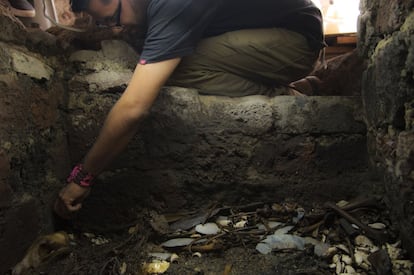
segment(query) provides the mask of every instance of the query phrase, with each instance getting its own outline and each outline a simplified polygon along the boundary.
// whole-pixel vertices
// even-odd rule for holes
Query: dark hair
[[[76,12],[86,11],[88,8],[89,4],[89,0],[71,0],[70,3],[72,12],[78,13]]]

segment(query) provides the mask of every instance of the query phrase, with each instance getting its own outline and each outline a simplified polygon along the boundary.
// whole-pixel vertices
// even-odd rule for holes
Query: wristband
[[[67,183],[73,182],[83,187],[91,187],[94,183],[94,181],[95,177],[90,173],[84,170],[82,164],[79,164],[75,166],[67,179]]]

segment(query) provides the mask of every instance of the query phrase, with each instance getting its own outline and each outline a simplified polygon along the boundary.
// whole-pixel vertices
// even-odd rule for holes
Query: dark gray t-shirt
[[[262,28],[281,27],[300,33],[306,37],[311,48],[317,50],[323,47],[322,17],[318,8],[309,0],[150,0],[147,10],[147,22],[148,28],[143,50],[140,60],[141,64],[157,62],[191,54],[201,38],[218,35],[230,31],[253,28]]]

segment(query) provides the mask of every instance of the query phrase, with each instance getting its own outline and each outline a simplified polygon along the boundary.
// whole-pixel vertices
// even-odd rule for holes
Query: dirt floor
[[[186,274],[193,275],[222,274],[226,275],[235,274],[251,275],[268,274],[412,274],[412,263],[405,259],[404,251],[399,247],[398,234],[392,226],[381,198],[358,198],[349,202],[326,203],[317,208],[307,209],[293,201],[267,203],[259,202],[240,205],[226,206],[210,203],[205,209],[190,209],[186,212],[174,213],[158,213],[153,210],[142,211],[133,222],[126,224],[114,224],[112,229],[105,228],[106,232],[86,232],[75,223],[60,224],[60,228],[65,230],[38,239],[30,249],[23,263],[24,271],[16,274]],[[272,245],[269,253],[257,249],[259,243]],[[289,237],[287,241],[276,243],[268,236]],[[202,231],[210,225],[218,230],[214,232]],[[385,258],[369,256],[384,251]],[[405,261],[406,268],[398,266],[395,261]],[[366,256],[364,260],[358,260],[358,252]],[[356,226],[359,222],[373,227]],[[186,242],[189,238],[191,243]]]

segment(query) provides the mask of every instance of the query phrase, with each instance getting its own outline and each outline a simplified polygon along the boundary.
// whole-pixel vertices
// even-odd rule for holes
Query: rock
[[[38,57],[33,54],[26,53],[26,52],[16,48],[10,47],[5,44],[0,42],[0,46],[4,48],[8,55],[10,56],[12,68],[16,72],[28,75],[29,77],[34,78],[39,80],[43,79],[50,80],[53,74],[54,74],[54,70],[41,59],[43,58]]]

